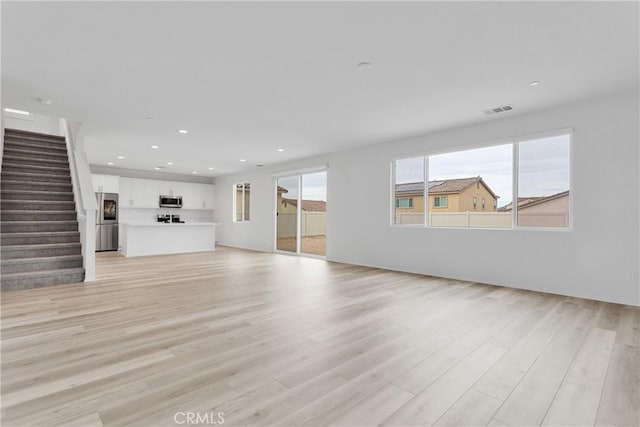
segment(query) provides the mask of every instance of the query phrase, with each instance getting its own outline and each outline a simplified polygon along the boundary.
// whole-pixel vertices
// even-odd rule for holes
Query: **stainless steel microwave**
[[[181,208],[183,204],[182,201],[182,196],[163,196],[162,194],[159,198],[159,206],[162,207],[177,208]]]

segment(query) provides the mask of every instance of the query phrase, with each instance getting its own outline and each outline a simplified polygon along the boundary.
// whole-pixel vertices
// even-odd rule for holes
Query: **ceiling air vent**
[[[485,114],[490,115],[503,112],[509,111],[513,109],[514,108],[510,105],[506,105],[504,106],[498,107],[487,110],[484,111]]]

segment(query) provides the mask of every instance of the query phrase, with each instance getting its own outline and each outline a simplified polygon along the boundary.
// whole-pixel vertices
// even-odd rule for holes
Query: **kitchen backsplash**
[[[201,210],[168,208],[148,209],[125,208],[119,210],[120,217],[119,220],[120,223],[131,222],[156,222],[157,215],[168,214],[180,215],[180,219],[186,222],[212,222],[214,210]]]

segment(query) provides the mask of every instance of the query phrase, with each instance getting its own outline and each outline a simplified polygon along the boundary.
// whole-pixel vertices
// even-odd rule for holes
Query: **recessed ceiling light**
[[[208,170],[212,170],[215,168],[212,167],[208,167]]]
[[[167,165],[172,165],[175,163],[171,162],[167,162]]]
[[[363,70],[368,70],[372,68],[372,64],[368,62],[362,62],[358,64],[358,69]]]
[[[159,167],[154,167],[155,170],[159,170],[161,168]]]
[[[124,159],[124,156],[117,156],[118,159]]]
[[[540,84],[540,81],[533,81],[529,83],[531,87],[532,86],[536,86]]]
[[[242,162],[246,162],[246,159],[241,159],[238,161]]]
[[[199,172],[195,171],[190,172],[193,174],[197,174]]]
[[[153,149],[157,149],[160,147],[156,145],[152,145],[151,148]]]
[[[278,148],[277,151],[279,152],[283,152],[286,150],[282,148]]]
[[[179,129],[177,132],[181,134],[187,134],[188,132],[188,130],[183,129]]]
[[[112,162],[106,162],[108,163],[106,164],[111,166],[115,164]]]
[[[4,111],[10,113],[25,115],[30,115],[30,113],[26,111],[22,110],[15,109],[11,108],[4,108]]]

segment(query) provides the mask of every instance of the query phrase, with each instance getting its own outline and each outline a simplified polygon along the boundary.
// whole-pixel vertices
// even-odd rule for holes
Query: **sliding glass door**
[[[297,204],[299,197],[299,176],[277,178],[277,195],[276,250],[295,253],[299,253],[298,238],[298,211]]]
[[[277,188],[276,196],[277,200],[276,237],[275,247],[276,251],[317,256],[325,256],[326,248],[326,205],[327,171],[321,171],[312,173],[300,174],[278,178],[276,182]]]

